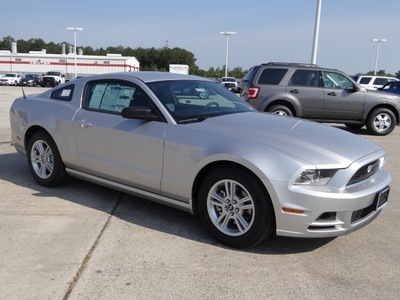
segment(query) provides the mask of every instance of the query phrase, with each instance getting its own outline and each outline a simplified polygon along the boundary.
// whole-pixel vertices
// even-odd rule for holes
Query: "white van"
[[[389,82],[394,81],[399,81],[399,79],[394,77],[377,76],[367,75],[357,75],[351,77],[361,86],[369,90],[376,90],[384,85]]]

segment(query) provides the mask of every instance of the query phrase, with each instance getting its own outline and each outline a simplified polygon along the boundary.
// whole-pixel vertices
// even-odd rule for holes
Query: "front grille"
[[[235,84],[231,83],[225,83],[225,85],[224,83],[225,87],[235,87]]]
[[[379,169],[379,159],[361,167],[355,174],[354,174],[350,180],[347,185],[351,185],[362,181],[365,180],[375,174]]]

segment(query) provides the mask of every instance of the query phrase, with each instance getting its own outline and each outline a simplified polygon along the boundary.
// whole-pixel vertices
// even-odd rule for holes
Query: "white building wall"
[[[48,54],[36,51],[35,53],[13,53],[10,51],[0,51],[0,73],[10,72],[31,73],[43,74],[51,70],[60,70],[66,73],[67,78],[73,78],[75,74],[75,58],[74,54]],[[140,62],[134,57],[125,57],[118,55],[96,56],[76,55],[76,61],[77,75],[83,76],[90,75],[107,73],[111,72],[136,71],[140,71]]]

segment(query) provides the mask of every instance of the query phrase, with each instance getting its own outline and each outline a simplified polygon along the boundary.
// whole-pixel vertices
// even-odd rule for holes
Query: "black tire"
[[[269,112],[273,114],[281,115],[286,116],[293,116],[293,112],[286,106],[284,105],[273,105],[268,109],[268,113]]]
[[[65,167],[55,143],[48,133],[40,131],[33,134],[29,140],[27,146],[27,154],[28,166],[33,177],[41,186],[51,187],[59,185],[66,176]]]
[[[264,240],[275,231],[275,216],[272,203],[268,194],[265,189],[253,174],[241,168],[234,166],[222,166],[212,171],[204,180],[200,188],[198,199],[198,205],[200,217],[211,234],[220,242],[231,247],[238,248],[243,248],[252,246]],[[228,189],[234,188],[234,195],[229,195]]]
[[[369,115],[367,119],[366,126],[368,130],[371,134],[376,135],[383,136],[389,134],[394,130],[396,123],[396,118],[394,114],[390,109],[384,108],[375,108]]]
[[[345,126],[350,129],[356,129],[354,130],[360,129],[365,125],[363,124],[358,124],[346,123]]]

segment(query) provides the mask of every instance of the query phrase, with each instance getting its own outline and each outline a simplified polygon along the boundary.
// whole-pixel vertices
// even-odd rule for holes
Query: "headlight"
[[[299,185],[305,185],[322,186],[327,184],[332,177],[336,172],[338,170],[330,169],[325,170],[311,169],[307,169],[300,174],[296,180],[294,184]]]

